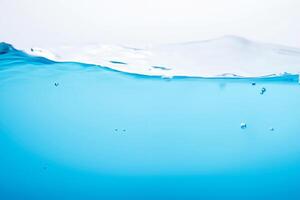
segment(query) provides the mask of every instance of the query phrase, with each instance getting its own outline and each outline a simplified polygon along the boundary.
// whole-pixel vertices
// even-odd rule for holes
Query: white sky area
[[[59,45],[70,45],[98,43],[133,45],[143,45],[204,40],[219,37],[225,35],[236,35],[263,42],[283,44],[289,46],[300,47],[300,0],[294,0],[169,0],[0,0],[1,15],[0,20],[0,41],[11,43],[18,47],[38,46],[43,47]]]

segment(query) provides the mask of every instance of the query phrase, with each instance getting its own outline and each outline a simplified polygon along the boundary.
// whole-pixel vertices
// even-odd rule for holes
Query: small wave
[[[48,58],[48,59],[62,62],[67,61],[98,65],[129,73],[153,76],[173,77],[178,76],[203,77],[221,77],[230,75],[237,78],[244,77],[256,77],[267,76],[272,73],[279,77],[286,72],[290,74],[300,74],[300,49],[279,45],[262,43],[235,36],[225,36],[220,38],[209,40],[183,43],[159,45],[149,46],[143,49],[131,48],[119,45],[108,45],[76,46],[61,47],[44,50],[39,48],[34,48],[28,51],[29,54]]]
[[[2,55],[13,51],[17,51],[12,45],[4,42],[1,42],[0,45],[0,55]]]
[[[6,66],[16,64],[51,64],[56,63],[56,62],[46,58],[37,56],[33,56],[26,53],[20,50],[15,49],[11,44],[6,43],[2,42],[1,44],[0,42],[0,66]]]
[[[146,68],[121,60],[110,60],[106,62],[98,64],[99,63],[87,62],[83,61],[83,62],[74,60],[74,63],[79,63],[97,66],[115,71],[122,72],[126,74],[140,75],[144,77],[156,77],[172,79],[181,78],[196,78],[219,79],[263,79],[275,81],[281,80],[291,81],[295,82],[295,81],[299,82],[299,74],[300,70],[299,67],[294,67],[292,71],[287,70],[281,72],[277,70],[276,73],[261,73],[260,71],[256,72],[254,71],[248,75],[243,75],[245,74],[237,72],[238,73],[221,73],[223,69],[221,69],[219,74],[217,70],[202,75],[200,71],[199,73],[196,68],[188,68],[188,63],[186,66],[186,72],[181,70],[185,68],[164,67],[164,65],[151,65]],[[0,43],[0,66],[1,68],[16,64],[47,64],[62,63],[66,62],[68,63],[73,62],[73,59],[68,59],[71,61],[54,61],[50,59],[40,56],[36,55],[31,55],[22,51],[15,48],[11,44],[5,43]],[[42,54],[42,49],[38,51]],[[110,65],[110,63],[114,64],[116,65]],[[269,71],[273,71],[270,68]],[[300,62],[300,57],[298,58]],[[153,70],[148,70],[152,68]]]

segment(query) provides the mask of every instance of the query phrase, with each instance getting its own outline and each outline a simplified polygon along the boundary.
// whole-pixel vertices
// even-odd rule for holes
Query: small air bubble
[[[246,129],[247,128],[247,124],[245,123],[241,123],[240,125],[241,129]]]
[[[263,87],[261,90],[260,94],[262,95],[266,92],[266,88]]]

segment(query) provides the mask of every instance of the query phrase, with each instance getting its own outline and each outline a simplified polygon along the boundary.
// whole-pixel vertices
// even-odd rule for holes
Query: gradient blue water
[[[217,79],[183,78],[166,79],[126,74],[95,66],[72,63],[57,63],[41,58],[31,57],[3,43],[0,52],[0,199],[299,199],[300,157],[300,106],[300,87],[294,76],[260,79]],[[244,130],[239,127],[242,122],[248,123]],[[260,91],[263,86],[267,92],[261,96]]]

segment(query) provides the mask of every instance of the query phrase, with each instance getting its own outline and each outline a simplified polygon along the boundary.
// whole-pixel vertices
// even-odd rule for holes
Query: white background
[[[0,41],[4,41],[20,47],[37,46],[43,47],[67,44],[105,43],[128,44],[133,45],[181,42],[214,38],[229,34],[236,35],[259,41],[283,44],[291,46],[300,47],[300,0],[176,0],[51,0],[0,0]]]

